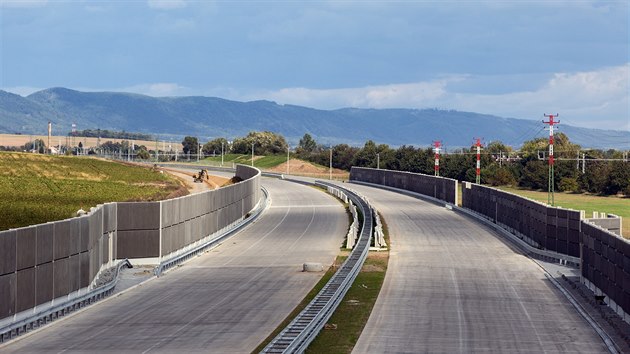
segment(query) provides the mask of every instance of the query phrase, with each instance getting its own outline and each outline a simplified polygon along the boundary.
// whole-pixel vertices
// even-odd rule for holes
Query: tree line
[[[95,137],[115,139],[140,140],[151,141],[155,139],[152,135],[148,134],[127,132],[123,131],[115,131],[96,129],[87,129],[79,131],[73,132],[69,132],[67,136],[88,137]]]
[[[554,186],[555,190],[579,193],[584,192],[607,195],[623,194],[630,197],[630,162],[623,159],[628,157],[618,150],[582,150],[580,146],[570,142],[569,137],[562,133],[556,133],[554,143]],[[333,168],[348,170],[353,166],[388,169],[428,174],[434,174],[434,151],[431,147],[425,148],[406,145],[395,148],[369,140],[361,147],[339,144],[332,146],[323,146],[307,133],[300,140],[291,156],[328,167],[331,151]],[[548,190],[548,138],[536,138],[523,143],[522,147],[517,151],[499,141],[493,141],[483,147],[480,158],[481,170],[480,177],[481,183],[495,186],[512,185],[531,189]],[[207,154],[220,154],[223,145],[223,153],[248,154],[252,152],[252,143],[256,155],[286,154],[288,146],[285,138],[278,134],[270,132],[250,132],[247,136],[235,139],[231,144],[224,138],[217,138],[202,145],[202,153]],[[440,175],[462,181],[474,182],[476,178],[476,147],[473,146],[440,154]],[[199,147],[196,137],[186,137],[183,142],[185,152],[195,153]],[[586,154],[584,161],[586,166],[582,166],[581,153]]]

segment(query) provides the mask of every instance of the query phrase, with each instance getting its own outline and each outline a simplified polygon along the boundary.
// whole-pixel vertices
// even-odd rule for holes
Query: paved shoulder
[[[488,228],[444,208],[400,194],[366,186],[351,185],[355,189],[368,197],[382,214],[390,230],[392,251],[384,284],[369,320],[354,350],[357,353],[410,353],[435,352],[455,353],[484,352],[522,352],[539,353],[562,352],[606,352],[606,348],[598,336],[545,277],[542,271],[537,265],[505,243]]]
[[[32,335],[19,339],[0,349],[2,353],[49,352],[183,352],[250,352],[275,329],[321,277],[321,273],[301,273],[302,262],[309,261],[331,264],[337,254],[348,226],[348,218],[341,204],[329,196],[312,188],[293,183],[264,178],[263,183],[269,191],[273,200],[271,208],[256,222],[208,253],[159,278],[52,325]]]

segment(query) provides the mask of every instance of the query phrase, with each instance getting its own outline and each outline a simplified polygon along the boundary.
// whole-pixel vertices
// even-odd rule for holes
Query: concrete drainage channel
[[[349,289],[361,268],[368,254],[373,227],[373,221],[372,208],[358,195],[342,187],[324,182],[319,181],[315,183],[328,187],[332,187],[342,190],[359,208],[363,215],[362,229],[358,240],[350,255],[324,287],[306,307],[303,311],[298,314],[289,325],[280,332],[262,352],[267,353],[302,353],[315,338],[335,311]]]

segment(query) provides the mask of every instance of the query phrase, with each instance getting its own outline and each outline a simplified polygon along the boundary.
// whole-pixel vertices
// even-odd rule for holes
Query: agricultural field
[[[622,233],[625,238],[630,238],[630,198],[625,198],[613,196],[602,196],[557,192],[555,195],[555,205],[576,210],[585,210],[587,218],[592,217],[592,212],[594,211],[610,213],[618,215],[622,217],[623,229]],[[545,203],[547,202],[547,192],[526,190],[509,187],[498,187],[503,190],[535,200]]]
[[[150,169],[86,157],[56,156],[22,153],[0,153],[0,230],[24,226],[72,217],[79,208],[86,210],[99,204],[115,201],[146,201],[166,199],[173,196],[187,194],[186,190],[177,179]]]

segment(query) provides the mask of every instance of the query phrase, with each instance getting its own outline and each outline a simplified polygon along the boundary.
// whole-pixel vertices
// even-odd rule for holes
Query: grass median
[[[367,258],[355,280],[342,301],[330,319],[325,327],[307,349],[306,353],[312,354],[321,353],[350,353],[358,340],[370,316],[372,310],[380,292],[386,274],[389,257],[389,249],[385,251],[370,251]],[[390,244],[389,234],[386,222],[382,220],[386,243]]]

